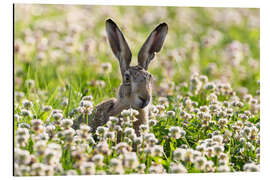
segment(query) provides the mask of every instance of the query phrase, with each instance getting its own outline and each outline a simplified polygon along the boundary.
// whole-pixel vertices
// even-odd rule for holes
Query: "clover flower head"
[[[154,145],[152,149],[152,156],[156,156],[156,157],[164,155],[163,154],[163,147],[160,145]]]
[[[83,175],[94,175],[95,173],[95,164],[91,162],[82,162],[82,164],[80,166],[80,170]]]
[[[171,126],[169,129],[169,134],[168,135],[173,138],[178,139],[184,136],[185,136],[186,132],[184,130],[177,126]]]
[[[135,152],[125,152],[124,155],[124,167],[126,168],[133,169],[138,168],[136,167],[140,164],[138,162],[138,158]]]
[[[71,119],[62,119],[60,123],[63,128],[68,129],[73,125],[73,120]]]
[[[194,161],[195,167],[196,169],[200,170],[204,170],[205,168],[205,167],[207,160],[205,157],[199,156],[197,157],[196,157]]]
[[[182,148],[177,148],[173,153],[173,159],[176,161],[184,160],[184,157],[186,150]]]
[[[30,109],[33,105],[34,104],[30,101],[26,99],[25,100],[24,99],[22,103],[23,107],[23,108],[28,109]]]
[[[230,168],[226,165],[222,165],[218,167],[217,170],[219,172],[230,172]]]
[[[89,95],[90,96],[85,96],[81,99],[84,101],[92,101],[93,100],[93,96]]]
[[[30,111],[26,109],[21,109],[21,112],[22,116],[27,117],[32,117],[32,115],[31,111]]]
[[[171,163],[170,165],[170,169],[171,173],[187,173],[187,169],[180,163]]]
[[[255,164],[256,163],[247,163],[243,166],[243,170],[247,172],[256,172],[260,171],[260,166]]]
[[[92,160],[96,166],[101,167],[103,164],[104,156],[101,154],[97,154],[93,156],[92,159]]]
[[[132,148],[125,142],[122,142],[118,143],[115,147],[116,151],[120,154],[127,152],[130,152]]]
[[[123,174],[124,172],[122,165],[122,164],[121,160],[114,158],[112,160],[111,158],[110,165],[110,169],[112,173],[117,174]]]

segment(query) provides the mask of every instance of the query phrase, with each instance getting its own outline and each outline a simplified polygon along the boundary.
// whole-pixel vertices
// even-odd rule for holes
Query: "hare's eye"
[[[129,82],[130,80],[130,75],[127,73],[125,73],[125,77],[124,77],[126,82]]]

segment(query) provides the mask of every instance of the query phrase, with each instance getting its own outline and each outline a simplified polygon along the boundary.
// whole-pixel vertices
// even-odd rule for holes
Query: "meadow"
[[[14,176],[71,175],[118,174],[179,173],[235,172],[242,171],[260,171],[260,13],[259,9],[231,8],[208,8],[101,6],[32,5],[16,4],[14,9],[15,13],[14,28]],[[163,22],[168,23],[169,31],[161,52],[156,55],[148,70],[153,75],[153,98],[149,123],[140,127],[140,137],[135,134],[132,124],[136,119],[136,109],[125,110],[118,117],[112,117],[104,126],[100,126],[94,133],[90,133],[90,127],[86,124],[82,124],[79,129],[72,128],[86,108],[90,115],[97,104],[109,98],[116,96],[121,80],[119,65],[109,46],[105,29],[105,22],[109,17],[118,24],[130,46],[133,56],[131,64],[137,64],[137,54],[143,43],[154,27]],[[117,132],[121,132],[121,139],[117,137]]]

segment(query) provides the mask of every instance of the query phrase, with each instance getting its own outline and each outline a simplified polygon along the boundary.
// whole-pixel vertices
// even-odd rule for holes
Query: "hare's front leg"
[[[123,109],[127,108],[127,107],[114,98],[112,98],[97,105],[95,110],[93,112],[92,120],[90,117],[92,115],[89,115],[89,116],[90,122],[89,120],[88,124],[91,128],[91,132],[95,132],[98,126],[102,126],[108,122],[110,116],[115,116],[119,114]],[[80,116],[79,121],[79,123],[83,122],[82,119],[84,117]]]
[[[146,108],[137,110],[139,111],[139,113],[137,117],[138,120],[133,123],[133,126],[138,137],[140,134],[139,129],[140,125],[144,124],[147,125],[148,123],[148,116],[149,110],[147,106]]]
[[[89,123],[90,126],[92,130],[92,132],[94,132],[98,126],[102,126],[108,122],[110,116],[114,116],[114,115],[118,114],[115,109],[117,105],[117,99],[113,98],[112,98],[97,105],[95,111],[93,112],[94,114],[93,118]]]

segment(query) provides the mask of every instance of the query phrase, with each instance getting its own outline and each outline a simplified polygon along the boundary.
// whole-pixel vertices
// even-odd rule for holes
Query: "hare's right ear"
[[[157,54],[161,49],[163,45],[164,41],[168,31],[168,27],[166,23],[162,23],[156,27],[148,37],[147,39],[141,48],[138,54],[138,64],[146,70],[148,69],[148,66],[152,59],[154,58],[156,52]]]
[[[110,46],[114,54],[119,61],[122,77],[124,77],[124,73],[128,68],[130,64],[132,55],[128,45],[122,33],[115,23],[110,19],[109,18],[106,22],[106,30]]]

